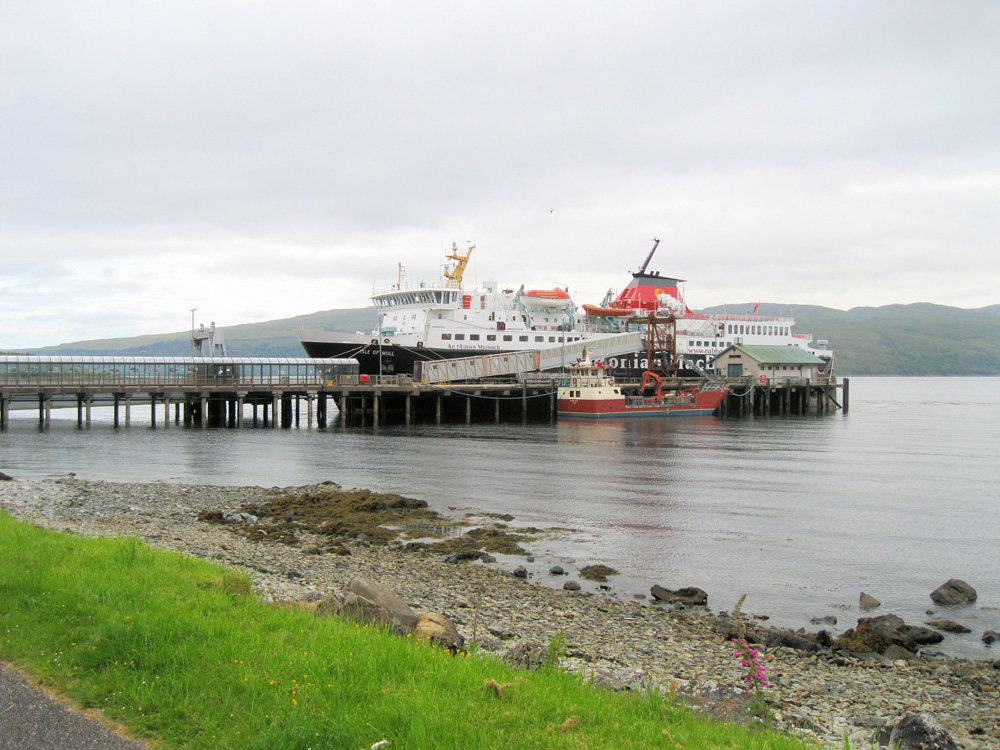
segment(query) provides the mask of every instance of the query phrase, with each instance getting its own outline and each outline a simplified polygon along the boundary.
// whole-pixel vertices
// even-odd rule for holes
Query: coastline
[[[249,574],[263,599],[273,601],[308,601],[343,588],[351,578],[363,577],[385,584],[418,611],[439,611],[449,615],[467,641],[500,652],[530,641],[544,648],[558,632],[565,635],[568,650],[565,667],[593,675],[595,680],[615,687],[642,687],[654,682],[678,693],[701,697],[701,707],[716,711],[741,700],[742,673],[718,616],[697,607],[678,611],[598,594],[565,592],[517,577],[493,564],[444,562],[439,555],[409,552],[394,544],[378,546],[365,541],[348,542],[350,555],[308,553],[325,540],[304,534],[301,546],[251,541],[228,526],[197,520],[205,510],[235,510],[276,496],[314,491],[319,487],[273,488],[86,481],[70,478],[32,481],[0,481],[0,507],[41,526],[87,535],[134,535],[150,545],[216,561]],[[843,664],[784,646],[765,649],[764,660],[771,682],[766,695],[775,706],[775,728],[819,740],[824,746],[842,748],[845,733],[854,747],[868,747],[875,728],[910,713],[931,712],[963,749],[978,750],[1000,746],[1000,721],[995,717],[1000,671],[987,662],[934,656],[905,661],[842,659]]]

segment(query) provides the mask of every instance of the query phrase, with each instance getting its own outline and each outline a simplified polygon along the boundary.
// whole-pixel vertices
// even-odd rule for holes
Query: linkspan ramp
[[[643,346],[640,332],[611,335],[539,350],[528,350],[453,359],[415,362],[414,381],[421,383],[461,382],[516,375],[532,372],[558,370],[575,363],[582,358],[586,349],[592,359],[603,359],[639,351]]]

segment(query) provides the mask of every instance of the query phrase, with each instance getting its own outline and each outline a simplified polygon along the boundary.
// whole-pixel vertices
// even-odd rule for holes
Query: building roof
[[[811,354],[800,346],[784,345],[740,345],[736,344],[728,348],[739,350],[758,362],[762,364],[792,364],[821,366],[826,364],[823,360]]]

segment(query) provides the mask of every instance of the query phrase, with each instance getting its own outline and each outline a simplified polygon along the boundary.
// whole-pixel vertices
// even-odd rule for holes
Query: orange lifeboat
[[[607,308],[589,304],[584,304],[582,307],[586,314],[595,317],[619,317],[632,315],[634,311],[630,309],[614,308]]]

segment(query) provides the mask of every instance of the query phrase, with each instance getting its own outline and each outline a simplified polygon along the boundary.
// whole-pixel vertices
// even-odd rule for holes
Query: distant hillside
[[[1000,375],[1000,305],[970,310],[923,303],[854,308],[846,311],[816,306],[760,304],[758,314],[791,314],[796,320],[796,330],[828,341],[835,354],[836,372],[845,375]],[[301,328],[349,332],[372,330],[378,322],[374,307],[325,311],[290,318],[222,328],[231,356],[305,356],[292,329]],[[126,338],[83,341],[31,350],[31,353],[184,356],[189,353],[189,331]],[[705,313],[752,311],[754,303],[706,308]]]
[[[306,356],[292,329],[300,328],[350,332],[372,330],[378,322],[373,306],[368,308],[333,310],[264,322],[220,327],[224,335],[228,353],[232,356]],[[34,354],[90,355],[106,355],[187,356],[190,351],[190,330],[175,333],[155,334],[135,337],[87,340],[30,350]]]
[[[791,314],[796,320],[795,332],[812,333],[814,338],[827,340],[835,353],[835,370],[842,375],[904,375],[919,376],[976,375],[1000,375],[1000,305],[972,310],[924,303],[876,307],[859,307],[846,311],[816,306],[761,304],[757,314]],[[740,311],[751,310],[754,304],[707,308],[705,312]]]

